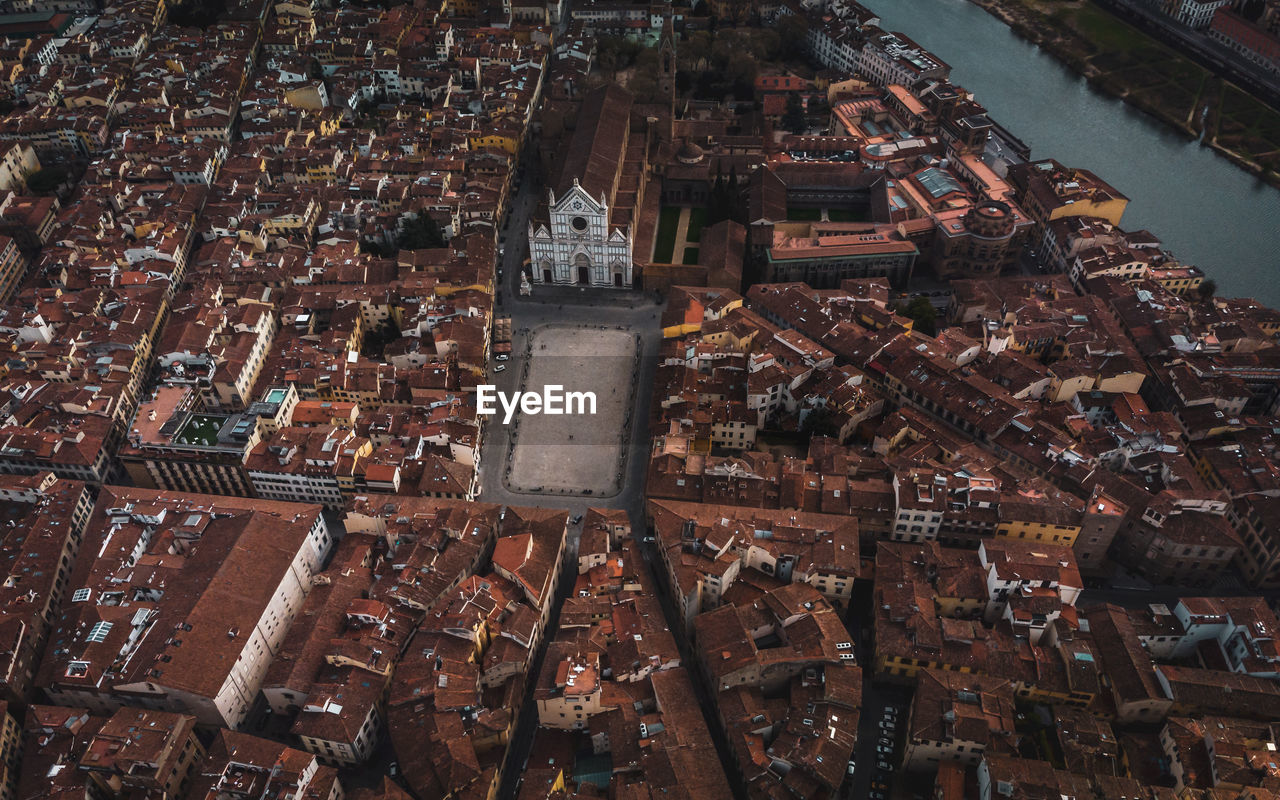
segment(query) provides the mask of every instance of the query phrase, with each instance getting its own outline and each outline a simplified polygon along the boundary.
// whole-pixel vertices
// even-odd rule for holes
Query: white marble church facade
[[[580,285],[597,287],[630,288],[633,284],[633,233],[630,226],[621,227],[609,225],[610,210],[606,196],[594,198],[574,179],[572,186],[558,197],[549,189],[548,221],[531,222],[529,228],[531,280],[534,284]]]

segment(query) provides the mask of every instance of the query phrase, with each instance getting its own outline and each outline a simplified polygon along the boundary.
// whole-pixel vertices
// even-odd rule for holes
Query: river
[[[904,33],[952,66],[951,81],[972,92],[996,120],[1032,148],[1032,158],[1055,158],[1068,166],[1089,168],[1131,199],[1121,224],[1128,230],[1147,229],[1162,239],[1166,248],[1184,262],[1197,265],[1217,282],[1219,295],[1254,297],[1271,307],[1280,307],[1280,192],[1194,142],[1186,140],[1121,101],[1092,90],[1086,81],[1037,47],[1015,36],[1002,22],[967,0],[865,0],[864,4],[880,16],[884,29]]]

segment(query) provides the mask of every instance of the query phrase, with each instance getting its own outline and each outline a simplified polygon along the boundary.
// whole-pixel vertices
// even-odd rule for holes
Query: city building
[[[237,729],[257,699],[260,683],[331,547],[331,536],[318,506],[121,487],[104,487],[87,527],[82,552],[66,586],[69,593],[54,624],[36,682],[52,701],[105,713],[132,704],[194,716],[200,725]]]
[[[540,208],[537,220],[530,223],[528,235],[531,264],[531,281],[535,284],[567,284],[630,289],[635,279],[635,241],[639,209],[643,206],[646,136],[630,137],[632,97],[622,88],[613,85],[589,93],[579,111],[577,126],[559,168],[559,176],[548,191],[545,212]]]

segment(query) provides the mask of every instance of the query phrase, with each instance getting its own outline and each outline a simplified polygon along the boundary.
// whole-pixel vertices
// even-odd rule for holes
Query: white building
[[[91,570],[79,571],[67,588],[75,588],[55,625],[54,639],[59,643],[41,665],[38,682],[55,704],[84,706],[97,713],[109,713],[123,704],[193,714],[201,725],[236,729],[248,714],[271,659],[276,654],[333,542],[318,506],[121,487],[104,487],[86,534],[82,555],[92,560]]]
[[[1169,6],[1168,13],[1181,23],[1193,29],[1202,30],[1208,27],[1212,21],[1214,15],[1218,9],[1228,4],[1228,0],[1175,0]]]
[[[615,227],[610,224],[610,208],[606,197],[592,198],[575,178],[569,192],[557,198],[553,190],[550,194],[550,230],[543,224],[530,234],[531,257],[534,268],[533,282],[601,286],[629,287],[632,283],[632,232],[630,227]]]
[[[923,81],[932,80],[942,81],[948,78],[951,67],[901,33],[883,33],[870,36],[864,44],[859,58],[857,71],[879,86],[899,85],[910,88]]]

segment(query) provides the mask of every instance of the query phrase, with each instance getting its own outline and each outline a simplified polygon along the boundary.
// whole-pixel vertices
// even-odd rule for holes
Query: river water
[[[1002,22],[967,0],[864,0],[864,4],[879,15],[886,30],[903,32],[952,66],[952,82],[972,92],[996,120],[1031,148],[1033,158],[1055,158],[1066,165],[1090,169],[1131,199],[1121,224],[1128,230],[1146,229],[1157,235],[1179,260],[1199,266],[1217,282],[1219,295],[1252,296],[1272,307],[1280,307],[1280,192],[1196,143],[1184,139],[1120,101],[1092,90],[1087,82],[1035,46],[1015,36]]]

